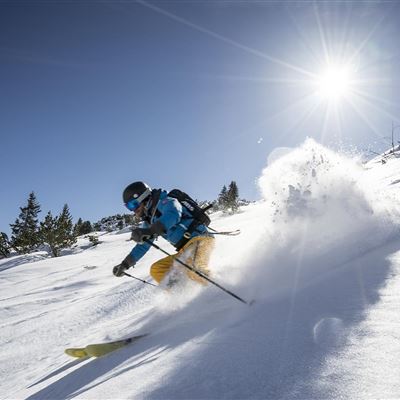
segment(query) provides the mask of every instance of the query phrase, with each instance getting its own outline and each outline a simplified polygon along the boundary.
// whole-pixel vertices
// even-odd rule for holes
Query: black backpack
[[[198,205],[196,201],[192,199],[189,195],[182,191],[178,189],[172,189],[167,195],[169,197],[177,199],[181,204],[184,207],[188,210],[192,217],[197,223],[196,225],[202,224],[208,226],[211,222],[210,217],[204,212],[213,206],[209,205],[204,208],[202,208]]]

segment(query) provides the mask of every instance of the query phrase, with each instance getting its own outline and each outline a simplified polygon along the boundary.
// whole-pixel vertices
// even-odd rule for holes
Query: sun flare
[[[320,75],[317,82],[318,92],[320,96],[328,100],[338,100],[342,98],[350,96],[352,85],[352,79],[353,79],[350,68],[345,65],[333,65],[335,66],[330,66],[322,73]]]

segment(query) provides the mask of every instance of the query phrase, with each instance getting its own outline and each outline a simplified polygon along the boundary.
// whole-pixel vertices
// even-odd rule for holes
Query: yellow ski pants
[[[203,284],[207,284],[207,282],[196,274],[175,261],[177,257],[183,262],[207,275],[209,274],[208,264],[214,245],[215,239],[212,237],[203,237],[199,236],[191,239],[186,244],[178,253],[168,256],[159,260],[152,265],[150,269],[150,273],[153,279],[159,283],[162,281],[174,265],[179,266],[186,270],[187,276],[191,279],[199,282]]]

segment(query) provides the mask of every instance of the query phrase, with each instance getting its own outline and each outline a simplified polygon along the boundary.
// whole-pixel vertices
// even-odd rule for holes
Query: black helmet
[[[148,185],[143,182],[135,182],[126,187],[123,193],[123,201],[126,207],[131,211],[135,211],[139,207],[141,203],[151,195],[151,189]]]

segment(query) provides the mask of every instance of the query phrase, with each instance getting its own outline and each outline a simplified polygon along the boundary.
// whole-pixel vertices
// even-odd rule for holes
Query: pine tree
[[[95,224],[94,222],[93,229],[93,230],[97,232],[97,231],[101,231],[101,228],[102,226],[100,222],[96,222]]]
[[[125,214],[123,215],[125,226],[127,225],[130,226],[128,225],[133,225],[135,223],[134,218],[134,216],[130,214]]]
[[[81,235],[83,235],[91,233],[93,230],[92,225],[90,221],[87,221],[83,222],[81,227],[80,234]]]
[[[10,245],[7,234],[3,232],[0,232],[0,256],[7,257],[10,253],[11,246]]]
[[[53,257],[59,257],[61,247],[59,242],[57,233],[58,218],[52,216],[51,212],[49,211],[44,220],[40,224],[40,235],[43,242],[48,244],[52,253]]]
[[[34,193],[32,191],[29,196],[27,206],[25,207],[20,207],[20,213],[14,224],[10,224],[12,232],[11,241],[11,246],[20,253],[27,253],[37,248],[41,242],[38,233],[39,230],[38,215],[41,210]]]
[[[218,207],[224,211],[226,211],[226,210],[228,206],[228,202],[227,193],[228,193],[226,185],[224,185],[218,197]]]
[[[79,218],[77,222],[74,226],[74,232],[75,236],[79,236],[82,234],[80,233],[82,228],[83,222],[82,218]]]
[[[91,234],[93,235],[89,235],[88,238],[90,242],[93,246],[97,246],[100,242],[100,241],[97,235],[95,234]]]
[[[83,221],[82,218],[79,218],[77,222],[74,226],[73,231],[75,236],[80,236],[85,235],[92,232],[93,230],[92,226],[90,222],[91,221]]]
[[[238,187],[235,181],[232,181],[229,186],[227,194],[227,202],[228,208],[231,208],[232,213],[236,213],[238,211],[239,207],[239,192]]]
[[[76,235],[74,234],[73,227],[72,216],[70,215],[69,208],[67,204],[65,204],[61,213],[58,217],[57,226],[58,239],[60,242],[62,248],[67,248],[71,246],[76,243],[77,239]]]
[[[59,216],[53,217],[50,211],[49,211],[44,220],[40,225],[40,235],[43,242],[49,245],[51,252],[54,257],[58,257],[62,249],[70,247],[76,242],[76,237],[69,209],[67,204],[65,204],[62,211]]]

